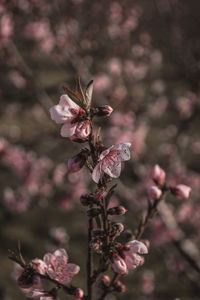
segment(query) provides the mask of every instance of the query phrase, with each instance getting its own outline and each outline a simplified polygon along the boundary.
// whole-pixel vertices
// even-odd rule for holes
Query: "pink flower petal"
[[[72,136],[75,133],[76,129],[77,123],[70,124],[72,123],[70,122],[65,122],[61,128],[61,132],[60,132],[62,137],[68,137]]]
[[[118,178],[120,176],[121,170],[121,164],[120,162],[116,162],[118,163],[111,161],[113,160],[109,160],[109,161],[102,165],[102,170],[111,177],[114,178]]]
[[[142,254],[147,254],[148,252],[148,250],[145,244],[139,241],[135,240],[129,242],[125,245],[129,245],[132,252]]]
[[[93,170],[92,174],[92,178],[94,182],[98,183],[100,179],[101,175],[101,170],[100,163],[98,163]]]

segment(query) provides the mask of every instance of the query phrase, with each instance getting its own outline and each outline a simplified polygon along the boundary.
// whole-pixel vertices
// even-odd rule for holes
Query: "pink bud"
[[[166,175],[164,170],[157,164],[158,165],[155,165],[152,171],[152,172],[151,176],[155,183],[159,185],[163,185],[165,181]]]
[[[83,290],[81,288],[77,288],[75,292],[75,297],[79,299],[82,298],[83,298],[84,294]]]
[[[119,255],[115,254],[113,254],[112,261],[112,268],[114,271],[115,272],[119,274],[123,274],[127,273],[127,267],[125,262]]]
[[[160,198],[162,194],[162,191],[156,186],[151,186],[148,190],[148,195],[150,199],[156,200]]]
[[[105,274],[102,278],[102,281],[105,286],[109,286],[110,282],[110,277],[106,275]]]
[[[170,189],[172,193],[173,194],[179,199],[188,199],[191,191],[191,188],[190,187],[186,185],[181,184],[174,187],[171,187]]]
[[[104,116],[110,116],[113,111],[112,107],[108,105],[103,105],[105,106],[101,106],[95,109],[94,110],[94,114],[97,116],[101,116],[99,117]]]
[[[68,160],[68,168],[69,172],[76,172],[80,170],[84,165],[87,159],[89,154],[89,150],[87,149],[83,149],[80,153],[74,156]]]
[[[111,215],[122,215],[126,213],[128,211],[122,206],[115,206],[117,207],[113,207],[109,209],[108,209],[107,213]]]
[[[124,286],[120,281],[118,281],[115,283],[115,287],[116,291],[121,292],[125,292],[126,288],[125,284]]]

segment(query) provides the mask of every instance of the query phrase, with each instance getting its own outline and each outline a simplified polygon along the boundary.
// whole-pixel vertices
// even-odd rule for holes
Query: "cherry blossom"
[[[58,124],[64,124],[61,128],[61,136],[66,137],[71,137],[74,139],[76,138],[83,139],[87,138],[90,133],[91,129],[90,128],[90,124],[88,120],[80,121],[76,121],[76,119],[80,117],[85,115],[85,111],[74,102],[65,94],[66,95],[62,95],[60,99],[59,104],[54,106],[50,108],[50,113],[52,120],[53,120]]]
[[[105,173],[109,175],[110,177],[117,178],[120,176],[121,170],[121,161],[125,161],[130,159],[130,151],[129,149],[131,145],[131,143],[121,143],[117,145],[114,145],[103,151],[100,155],[99,161],[97,165],[95,167],[92,174],[92,178],[97,184],[104,173]]]
[[[138,254],[147,254],[148,252],[148,250],[145,244],[141,242],[136,240],[132,240],[126,244],[127,247],[128,248],[123,251],[124,259],[125,262],[128,269],[134,269],[140,265],[143,264],[144,260],[145,259]]]
[[[66,249],[57,249],[53,254],[49,253],[45,254],[44,258],[44,262],[47,266],[47,268],[46,272],[49,276],[51,278],[63,284],[67,284],[71,281],[73,276],[77,274],[79,272],[80,268],[79,266],[74,264],[68,263],[68,256],[65,250]]]
[[[113,271],[117,273],[122,275],[123,274],[127,273],[127,266],[123,258],[116,254],[114,254],[112,258],[112,267]]]

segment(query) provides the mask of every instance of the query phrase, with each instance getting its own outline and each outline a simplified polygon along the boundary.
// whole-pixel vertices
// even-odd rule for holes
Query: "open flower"
[[[132,240],[126,244],[127,248],[127,249],[123,251],[124,259],[125,262],[128,269],[134,269],[140,265],[143,264],[144,260],[144,258],[138,254],[147,254],[148,252],[148,250],[145,244],[141,242],[136,240]]]
[[[52,120],[53,120],[58,124],[64,124],[61,128],[61,136],[66,137],[73,137],[73,139],[85,139],[89,135],[91,130],[90,126],[90,122],[87,120],[81,120],[81,117],[85,116],[85,111],[74,102],[65,94],[66,95],[62,95],[60,99],[59,104],[54,106],[50,108],[50,113]]]
[[[68,263],[68,256],[65,250],[66,249],[57,249],[53,254],[49,253],[45,254],[44,259],[44,261],[47,267],[46,272],[49,276],[51,278],[63,284],[65,284],[69,283],[72,279],[72,277],[78,273],[80,269],[81,268],[77,265]]]
[[[129,149],[131,145],[131,143],[121,143],[117,145],[114,145],[103,151],[100,155],[99,161],[97,165],[95,167],[92,174],[92,178],[97,184],[104,173],[105,173],[109,175],[110,177],[117,178],[120,176],[121,170],[121,161],[125,161],[130,159],[130,151]]]

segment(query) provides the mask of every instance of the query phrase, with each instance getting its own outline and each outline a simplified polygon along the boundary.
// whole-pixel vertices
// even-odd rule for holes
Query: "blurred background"
[[[141,215],[147,206],[146,197],[147,188],[152,184],[149,175],[150,171],[157,162],[166,171],[168,182],[174,184],[186,184],[192,187],[191,198],[184,201],[170,196],[167,200],[167,214],[175,221],[175,228],[169,229],[163,217],[156,216],[143,236],[150,241],[150,252],[145,258],[145,264],[121,280],[127,287],[126,293],[113,295],[110,299],[167,300],[198,300],[200,292],[199,276],[200,270],[199,256],[200,204],[199,198],[200,186],[200,124],[199,120],[200,104],[200,38],[199,34],[200,22],[199,14],[200,2],[195,0],[100,0],[57,0],[53,1],[41,0],[18,0],[0,1],[0,136],[0,184],[1,188],[0,207],[0,255],[1,261],[0,284],[0,299],[7,300],[25,299],[14,279],[14,265],[8,258],[8,249],[16,250],[18,241],[21,240],[22,253],[27,261],[36,257],[42,258],[45,253],[64,246],[69,254],[69,261],[81,265],[81,271],[72,282],[85,290],[85,251],[87,244],[87,226],[84,208],[79,203],[80,195],[95,188],[88,176],[86,168],[77,173],[69,174],[67,170],[67,160],[83,146],[60,136],[59,127],[50,119],[49,108],[57,103],[62,92],[61,85],[64,81],[70,88],[74,88],[74,81],[78,74],[84,86],[94,78],[94,105],[110,104],[114,110],[110,118],[98,120],[96,125],[102,127],[102,135],[106,146],[125,141],[132,142],[132,158],[125,166],[121,175],[116,194],[112,199],[113,204],[122,203],[128,210],[126,217],[117,219],[124,222],[126,230],[136,231]],[[177,246],[176,240],[180,238],[182,242]],[[186,245],[183,252],[180,244]]]

